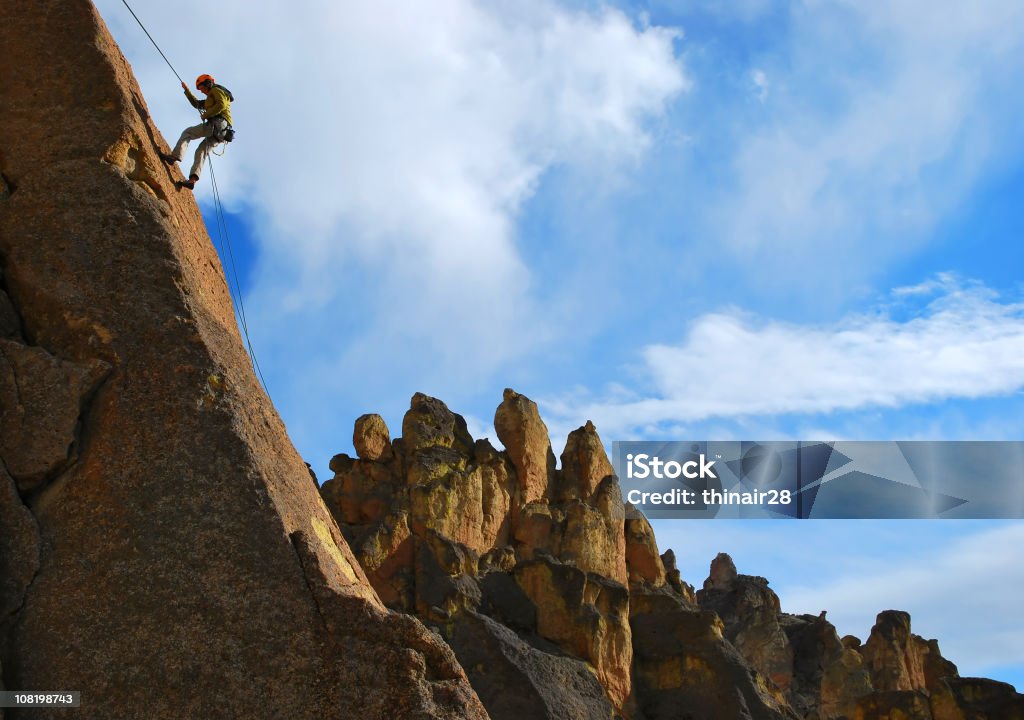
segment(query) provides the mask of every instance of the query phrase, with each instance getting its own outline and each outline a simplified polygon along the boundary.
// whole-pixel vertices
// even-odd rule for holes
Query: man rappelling
[[[180,162],[189,141],[204,138],[196,150],[188,180],[180,182],[180,186],[192,190],[199,178],[203,164],[212,148],[223,142],[229,142],[233,139],[234,131],[231,126],[231,118],[230,105],[234,98],[228,89],[216,83],[213,77],[207,74],[202,74],[196,80],[196,88],[206,95],[205,99],[197,99],[183,81],[181,85],[189,102],[200,111],[203,122],[185,129],[170,153],[160,153],[160,157],[169,164]]]

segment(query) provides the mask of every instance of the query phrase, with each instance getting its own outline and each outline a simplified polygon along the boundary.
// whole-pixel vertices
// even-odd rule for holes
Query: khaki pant
[[[190,172],[190,176],[200,177],[202,166],[213,147],[223,142],[218,139],[228,125],[224,118],[218,117],[194,126],[186,128],[181,135],[171,154],[179,163],[190,141],[203,138],[195,152],[194,161]]]

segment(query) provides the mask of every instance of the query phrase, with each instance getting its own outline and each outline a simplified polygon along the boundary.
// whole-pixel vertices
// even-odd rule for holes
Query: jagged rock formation
[[[730,556],[721,553],[712,563],[710,575],[696,599],[702,608],[713,611],[725,622],[725,634],[753,669],[769,679],[801,717],[817,720],[881,720],[891,718],[910,720],[955,720],[1024,717],[1024,696],[1014,693],[1012,686],[992,681],[960,678],[956,666],[942,657],[936,640],[927,640],[911,633],[909,613],[889,610],[879,614],[866,644],[849,635],[841,640],[824,615],[792,615],[780,612],[778,597],[768,587],[767,579],[738,574]]]
[[[591,422],[570,433],[557,468],[545,426],[533,401],[508,389],[495,414],[495,430],[506,449],[499,452],[487,441],[470,438],[465,421],[438,400],[417,393],[402,423],[402,437],[392,441],[382,418],[373,414],[357,419],[353,440],[358,456],[337,455],[331,462],[334,476],[321,491],[374,587],[388,606],[419,617],[445,635],[493,719],[626,717],[636,720],[783,720],[1004,720],[1024,717],[1024,698],[1006,684],[960,678],[954,665],[941,657],[936,641],[912,635],[907,613],[881,612],[866,644],[850,636],[841,640],[823,613],[819,616],[785,614],[766,579],[740,574],[728,554],[716,556],[700,592],[681,582],[672,550],[661,555],[647,519],[625,507],[596,429]]]
[[[487,717],[449,647],[414,618],[385,610],[354,558],[253,374],[239,336],[223,273],[191,193],[176,191],[177,170],[169,171],[155,155],[167,145],[153,125],[130,69],[87,0],[45,0],[0,5],[0,179],[0,664],[6,689],[81,689],[84,717],[395,718],[444,718]],[[56,717],[59,712],[38,710],[17,717]]]
[[[403,422],[403,437],[393,442],[389,451],[370,452],[388,432],[377,416],[360,417],[355,434],[361,457],[336,456],[330,465],[335,474],[322,491],[379,595],[389,605],[440,624],[459,655],[469,650],[466,638],[491,636],[473,652],[492,645],[496,663],[509,652],[535,659],[537,668],[548,666],[552,649],[559,648],[561,672],[535,672],[530,686],[587,687],[588,707],[601,707],[600,712],[585,717],[610,717],[612,705],[622,706],[630,695],[631,644],[625,576],[625,542],[623,505],[610,469],[596,482],[589,474],[561,473],[556,487],[553,454],[535,404],[510,390],[496,415],[499,435],[512,450],[499,453],[485,440],[473,441],[462,418],[435,399],[417,394]],[[566,717],[561,710],[570,698],[540,691],[528,701],[535,707],[547,707],[547,717]],[[475,661],[466,671],[478,677],[477,692],[499,694],[501,684],[480,676]],[[479,610],[520,631],[522,637],[495,634],[495,625],[480,617]],[[519,485],[517,467],[529,478],[525,489]],[[557,680],[571,675],[571,684]]]
[[[589,423],[569,435],[558,470],[545,426],[533,402],[509,389],[495,415],[496,432],[507,449],[498,453],[488,441],[471,439],[464,420],[438,400],[417,393],[403,421],[403,436],[387,446],[388,431],[378,415],[359,418],[353,438],[358,457],[336,456],[330,465],[335,474],[321,490],[378,594],[390,607],[412,613],[437,626],[452,645],[493,718],[520,717],[528,706],[530,718],[676,717],[678,707],[691,707],[695,717],[776,718],[794,717],[765,685],[755,682],[738,652],[724,639],[718,618],[697,608],[692,590],[681,583],[670,556],[660,558],[650,525],[640,516],[628,519],[612,469],[593,424]]]

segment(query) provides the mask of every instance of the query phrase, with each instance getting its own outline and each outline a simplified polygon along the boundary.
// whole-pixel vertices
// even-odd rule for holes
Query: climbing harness
[[[235,135],[235,131],[232,126],[222,114],[214,117],[205,119],[208,124],[218,119],[224,119],[224,127],[215,130],[212,136],[222,143],[229,143],[233,141]],[[217,84],[214,78],[206,73],[198,77],[196,81],[196,88],[201,90],[203,85],[208,82],[210,85],[210,92],[215,87],[227,97],[229,104],[235,101],[233,94],[230,90],[222,85]],[[189,97],[190,101],[193,105],[197,104]],[[223,156],[224,150],[217,155]]]
[[[227,122],[224,127],[214,133],[214,137],[222,143],[226,144],[232,142],[236,133],[232,126]],[[223,151],[217,155],[221,156],[225,153]]]
[[[216,182],[212,159],[207,157],[208,165],[215,202],[215,210],[220,240],[217,247],[223,262],[225,251],[231,270],[231,276],[227,278],[232,305],[244,335],[251,363],[269,400],[273,403],[269,390],[259,365],[249,332],[240,284],[218,186]],[[125,6],[179,81],[184,84],[182,79],[126,0],[121,0]],[[231,142],[234,137],[234,131],[229,124],[224,132],[223,142]],[[202,80],[214,80],[208,75],[200,75],[196,81],[197,89]],[[219,155],[223,156],[223,150]]]

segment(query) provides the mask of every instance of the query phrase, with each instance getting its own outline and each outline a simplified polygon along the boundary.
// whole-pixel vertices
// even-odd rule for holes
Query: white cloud
[[[639,25],[619,11],[572,12],[549,0],[499,4],[462,0],[322,4],[262,3],[257,10],[240,0],[225,0],[217,14],[230,22],[203,23],[208,7],[194,0],[174,6],[139,4],[139,12],[189,80],[199,71],[212,71],[234,91],[238,138],[220,169],[222,190],[228,203],[244,202],[261,220],[261,239],[272,270],[261,281],[295,287],[295,271],[307,282],[295,300],[326,302],[329,293],[313,291],[311,283],[336,278],[342,261],[355,258],[381,273],[395,289],[416,275],[420,306],[423,292],[440,295],[434,309],[472,300],[477,322],[499,308],[508,295],[523,300],[530,274],[515,245],[515,217],[546,168],[565,163],[609,167],[637,159],[650,143],[644,124],[690,83],[673,52],[676,30]],[[177,91],[156,92],[172,82],[156,79],[170,73],[119,4],[101,2],[120,38],[138,49],[134,59],[156,112],[169,139],[193,116]]]
[[[762,321],[734,309],[697,317],[680,344],[654,344],[642,349],[644,379],[653,389],[645,396],[594,402],[563,400],[545,403],[556,416],[591,417],[606,436],[617,436],[634,429],[707,418],[792,413],[817,413],[873,407],[892,407],[957,398],[977,398],[1014,392],[1024,386],[1024,304],[1001,302],[991,291],[979,286],[961,286],[949,275],[894,295],[912,296],[941,287],[941,293],[909,319],[897,320],[888,312],[850,316],[832,325],[802,325],[772,320]]]

